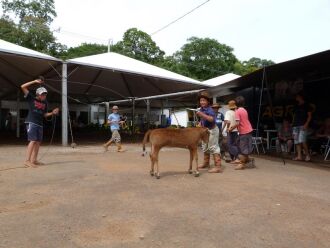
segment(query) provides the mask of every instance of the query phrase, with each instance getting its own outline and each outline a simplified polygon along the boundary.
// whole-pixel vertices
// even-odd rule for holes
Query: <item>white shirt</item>
[[[230,125],[228,126],[231,127],[237,124],[236,123],[235,111],[231,110],[228,110],[225,115],[225,121],[229,121]],[[236,128],[231,131],[237,132],[239,130]]]

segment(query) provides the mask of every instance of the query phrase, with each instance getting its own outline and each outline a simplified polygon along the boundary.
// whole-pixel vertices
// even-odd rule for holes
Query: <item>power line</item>
[[[188,15],[199,8],[211,0],[208,0],[204,2],[191,10],[185,14],[178,18],[168,24],[152,33],[151,32],[151,36],[154,35],[159,32],[163,30],[176,22]]]

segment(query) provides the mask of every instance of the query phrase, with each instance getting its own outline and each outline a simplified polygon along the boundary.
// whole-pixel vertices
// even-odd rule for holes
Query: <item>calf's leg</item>
[[[188,172],[190,174],[192,174],[192,164],[194,157],[193,149],[191,148],[189,148],[190,158],[190,160]]]
[[[154,162],[155,164],[154,157],[154,148],[152,144],[151,148],[150,157],[151,162],[151,166],[150,175],[153,176],[154,176]]]
[[[156,165],[156,178],[159,179],[160,179],[159,167],[158,158],[160,147],[156,146],[154,148],[154,155],[153,160],[154,158],[154,162]]]
[[[192,151],[193,151],[192,154],[193,152],[193,157],[195,160],[195,166],[196,164],[195,168],[195,172],[194,173],[195,177],[198,177],[199,175],[198,160],[198,156],[197,147],[194,147]]]

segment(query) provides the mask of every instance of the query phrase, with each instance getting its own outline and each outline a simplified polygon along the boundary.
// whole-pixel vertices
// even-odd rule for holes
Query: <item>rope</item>
[[[57,119],[57,115],[53,115],[52,117],[53,123],[53,128],[51,138],[49,143],[47,147],[47,149],[39,158],[41,161],[43,157],[44,159],[44,157],[49,151],[51,145],[52,145],[55,132]]]

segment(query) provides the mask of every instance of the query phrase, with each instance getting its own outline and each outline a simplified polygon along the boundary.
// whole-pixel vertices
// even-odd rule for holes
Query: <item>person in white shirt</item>
[[[224,121],[227,128],[228,135],[227,138],[227,144],[228,148],[231,158],[232,159],[230,163],[236,163],[240,162],[238,158],[238,156],[239,152],[237,144],[238,140],[238,130],[237,128],[233,128],[236,124],[235,110],[237,109],[236,102],[232,100],[228,102],[228,109],[230,109],[226,112]]]

